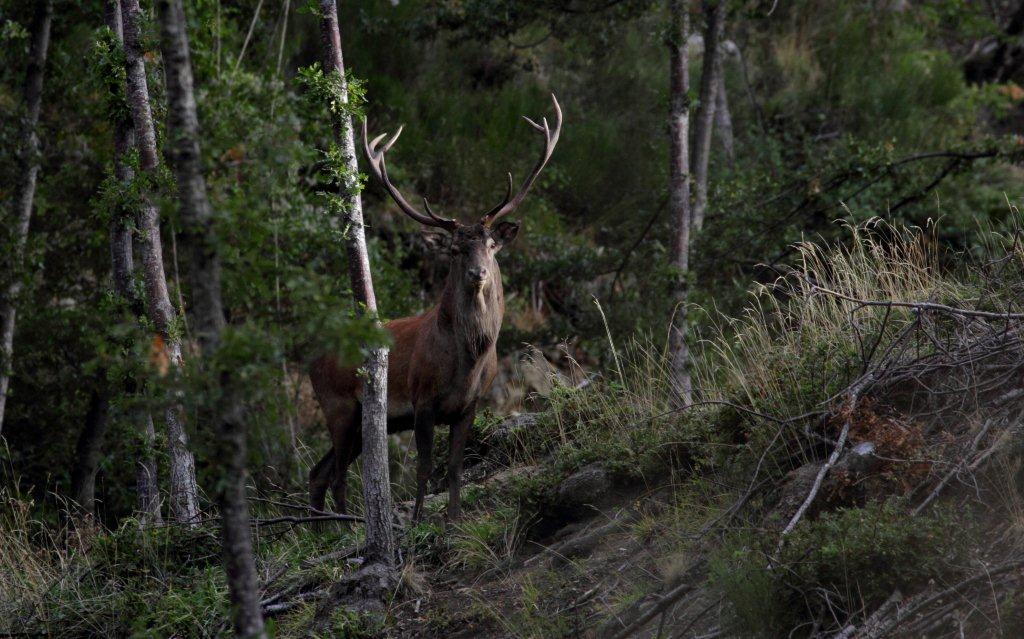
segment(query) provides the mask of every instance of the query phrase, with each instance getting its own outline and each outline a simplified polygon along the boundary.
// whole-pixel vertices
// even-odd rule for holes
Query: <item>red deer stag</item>
[[[496,253],[516,237],[520,225],[499,219],[517,208],[550,158],[559,138],[563,114],[553,94],[555,117],[553,129],[544,118],[541,125],[523,116],[544,138],[544,147],[538,161],[513,198],[511,173],[505,199],[472,225],[437,216],[424,198],[424,213],[411,206],[389,180],[384,157],[399,137],[401,129],[383,145],[384,134],[368,142],[365,121],[363,130],[364,146],[372,172],[401,210],[421,225],[443,229],[450,234],[449,270],[439,304],[420,315],[393,320],[385,325],[393,340],[388,371],[388,432],[413,429],[418,453],[417,486],[414,520],[421,518],[427,482],[431,472],[434,424],[450,425],[449,492],[448,517],[456,520],[460,513],[460,487],[464,446],[476,413],[478,400],[490,387],[497,368],[496,343],[504,313],[504,296]],[[312,507],[323,510],[328,483],[332,487],[337,511],[345,512],[347,468],[361,453],[361,384],[354,367],[341,367],[332,356],[315,360],[309,376],[330,430],[333,447],[310,472],[310,500]]]

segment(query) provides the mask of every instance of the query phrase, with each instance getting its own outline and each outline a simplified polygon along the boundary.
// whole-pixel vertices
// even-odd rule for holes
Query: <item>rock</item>
[[[848,472],[862,474],[872,471],[878,465],[879,459],[875,454],[876,448],[872,442],[865,441],[857,444],[848,450],[842,455],[831,471],[844,470]]]
[[[490,429],[483,438],[483,443],[487,449],[501,451],[506,457],[508,452],[515,448],[517,441],[523,437],[526,432],[535,428],[539,417],[536,413],[519,413],[507,417]]]
[[[767,527],[781,530],[797,511],[807,496],[821,467],[819,463],[808,463],[790,472],[787,476],[778,502],[765,518],[765,523]]]
[[[865,441],[858,443],[845,451],[826,475],[818,494],[806,516],[810,518],[823,509],[830,509],[844,504],[861,503],[868,497],[864,493],[864,479],[877,469],[880,460],[875,454],[876,448],[873,443]],[[778,503],[766,517],[766,526],[780,528],[788,522],[806,498],[821,467],[821,463],[808,463],[792,471],[788,474]]]
[[[578,471],[563,481],[556,489],[556,497],[558,504],[567,507],[576,507],[594,504],[607,494],[612,485],[608,471],[598,464],[591,464]]]
[[[638,519],[638,512],[629,509],[605,524],[577,532],[549,549],[552,565],[562,565],[575,559],[588,556],[609,536],[619,531],[628,524]]]
[[[525,437],[527,432],[535,427],[537,422],[537,415],[533,413],[520,413],[507,417],[489,429],[481,436],[474,434],[467,444],[464,461],[463,483],[480,482],[496,471],[512,464],[513,453],[520,444],[521,439]],[[436,489],[442,489],[446,486],[447,477],[444,481],[438,483]],[[438,463],[447,463],[445,458]]]

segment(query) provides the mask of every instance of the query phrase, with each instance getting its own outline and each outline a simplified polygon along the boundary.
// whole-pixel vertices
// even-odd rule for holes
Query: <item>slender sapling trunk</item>
[[[697,118],[692,157],[695,181],[695,194],[692,215],[693,230],[698,232],[702,229],[706,213],[708,200],[708,177],[712,132],[715,119],[717,89],[720,83],[719,77],[722,70],[720,60],[722,35],[724,31],[725,14],[727,9],[725,0],[704,0],[706,23],[704,39],[704,51]]]
[[[669,197],[670,227],[673,231],[670,260],[675,273],[672,293],[674,304],[669,336],[670,396],[673,407],[683,407],[691,402],[692,391],[689,370],[689,354],[687,340],[687,318],[688,284],[691,219],[689,145],[690,86],[687,41],[689,34],[689,19],[687,0],[669,0],[670,26],[667,38],[670,62],[669,149]]]
[[[155,343],[163,352],[171,366],[179,370],[183,362],[182,347],[176,313],[170,301],[164,269],[159,214],[148,193],[142,193],[138,221],[139,230],[143,237],[141,248],[145,284],[147,313],[158,334]],[[157,148],[141,41],[141,11],[138,0],[121,0],[127,76],[126,85],[127,99],[134,126],[141,170],[155,177],[158,167]],[[199,520],[198,491],[195,478],[194,461],[184,427],[181,406],[172,401],[165,413],[170,459],[171,511],[175,521],[191,525]]]
[[[44,70],[50,41],[50,30],[52,19],[52,0],[37,3],[32,25],[30,50],[23,91],[24,109],[20,144],[19,165],[19,179],[13,200],[14,206],[11,217],[15,224],[7,276],[11,279],[0,296],[0,435],[3,425],[12,365],[17,299],[21,293],[25,252],[39,169],[39,140],[36,132],[41,108]]]
[[[198,122],[185,16],[181,0],[157,0],[168,100],[169,160],[177,181],[183,227],[182,239],[189,252],[193,316],[200,347],[208,362],[218,347],[225,324],[222,302],[221,272],[216,231],[201,164]],[[222,550],[232,606],[232,616],[236,637],[266,637],[260,605],[259,586],[254,559],[246,494],[246,415],[230,370],[209,371],[219,377],[220,398],[212,412],[218,426],[218,458],[223,466],[218,498],[222,523]]]
[[[138,441],[135,447],[137,506],[139,522],[142,527],[162,522],[157,477],[157,467],[155,449],[155,432],[151,415],[146,409],[132,409],[131,419],[138,427]],[[136,316],[144,314],[144,304],[134,287],[134,270],[133,241],[134,215],[130,207],[122,206],[110,213],[109,238],[112,275],[114,290],[121,302]],[[134,129],[126,108],[112,108],[114,148],[113,161],[115,179],[125,187],[134,179],[134,172],[128,161],[128,156],[135,146]],[[123,49],[123,23],[119,0],[104,0],[105,22]],[[126,378],[123,387],[125,398],[136,396],[137,386],[134,380]],[[122,90],[120,101],[125,98]]]
[[[364,509],[366,524],[366,562],[378,562],[390,567],[394,562],[394,540],[392,530],[392,508],[388,459],[386,422],[387,410],[387,375],[388,351],[385,346],[371,349],[364,363],[362,410],[362,466]],[[351,114],[345,113],[335,119],[335,137],[347,164],[346,204],[343,227],[347,229],[346,245],[351,283],[357,307],[375,317],[377,310],[365,239],[361,201],[358,188],[358,175],[353,126]],[[348,95],[335,0],[320,0],[322,53],[325,74],[338,76],[340,87],[340,100],[347,103]]]

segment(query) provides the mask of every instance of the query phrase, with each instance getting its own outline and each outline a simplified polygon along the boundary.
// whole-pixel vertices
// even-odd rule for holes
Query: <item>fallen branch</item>
[[[705,565],[705,559],[700,559],[688,569],[682,579],[681,583],[665,593],[644,612],[613,636],[613,639],[626,639],[635,635],[635,633],[660,614],[697,588],[700,582],[695,578],[697,572],[702,571]]]
[[[261,498],[252,498],[254,499],[282,507],[306,511],[313,514],[306,516],[283,516],[268,518],[255,518],[250,522],[255,526],[265,526],[284,523],[295,525],[307,523],[316,523],[332,521],[341,521],[359,523],[365,522],[363,517],[352,515],[328,512],[317,509],[307,505],[293,504]],[[401,530],[401,526],[393,524],[393,528]]]
[[[920,504],[911,511],[911,514],[915,516],[920,514],[931,502],[939,496],[945,487],[955,476],[961,472],[965,464],[965,460],[961,460],[958,464],[941,479],[935,487]],[[995,420],[993,419],[987,419],[981,430],[974,439],[970,448],[967,454],[972,454],[976,452],[981,442],[990,429]]]
[[[907,308],[920,311],[925,310],[942,312],[967,317],[991,319],[1009,319],[1020,320],[1024,319],[1024,313],[998,312],[964,309],[936,303],[915,301],[911,302],[884,300],[872,300],[856,298],[812,283],[812,290],[867,307]]]
[[[309,568],[331,561],[347,559],[356,555],[359,549],[358,545],[354,545],[322,555],[304,560],[299,564],[304,568]]]
[[[326,594],[326,588],[299,593],[293,598],[283,601],[279,601],[280,596],[261,602],[261,608],[264,615],[269,616],[281,613],[289,610],[303,603],[323,598]]]
[[[864,624],[862,633],[849,633],[847,637],[859,637],[863,639],[879,639],[897,628],[919,611],[934,603],[951,596],[980,582],[989,581],[993,578],[1024,566],[1024,559],[1009,562],[985,571],[945,589],[912,603],[901,609],[897,608],[895,615],[881,623],[876,631]],[[870,619],[875,619],[877,612]]]
[[[981,582],[988,581],[1005,573],[1024,566],[1024,559],[1018,559],[978,573],[973,577],[936,593],[932,596],[911,604],[901,610],[897,610],[896,615],[889,623],[881,628],[878,633],[869,635],[864,639],[877,639],[896,629],[914,613],[934,603]]]
[[[846,404],[844,424],[832,453],[819,470],[806,498],[781,533],[775,552],[776,556],[781,551],[785,541],[785,537],[792,531],[803,517],[816,498],[826,475],[839,459],[845,446],[861,388],[867,385],[872,378],[871,376],[865,376],[858,382],[858,386],[852,390]]]
[[[251,520],[251,524],[255,526],[265,526],[286,523],[294,525],[309,523],[315,523],[331,521],[360,522],[364,521],[362,517],[343,514],[321,514],[323,515],[300,516],[283,516],[271,518],[256,518]]]
[[[891,610],[896,608],[903,599],[901,591],[897,587],[890,595],[882,605],[862,624],[861,628],[868,631],[881,623]],[[836,635],[834,639],[852,639],[857,631],[858,627],[853,624],[848,624],[841,632]]]

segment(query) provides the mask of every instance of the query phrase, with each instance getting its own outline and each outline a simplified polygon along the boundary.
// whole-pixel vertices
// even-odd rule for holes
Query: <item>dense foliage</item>
[[[609,336],[653,335],[645,350],[660,350],[671,310],[669,265],[666,4],[652,0],[381,0],[340,1],[341,29],[357,109],[377,132],[405,125],[401,144],[388,156],[390,177],[412,199],[426,195],[436,210],[467,221],[488,209],[501,197],[508,170],[518,179],[530,169],[537,141],[519,117],[547,109],[547,93],[555,92],[565,111],[563,140],[542,178],[518,212],[524,227],[517,242],[501,254],[508,307],[500,354],[518,352],[525,343],[567,350],[585,365],[618,363]],[[729,1],[724,74],[733,125],[735,157],[718,145],[711,155],[710,211],[704,231],[694,241],[691,300],[708,311],[695,314],[696,335],[715,335],[725,346],[739,326],[718,319],[741,312],[755,283],[773,282],[783,267],[805,256],[800,240],[841,238],[851,226],[875,217],[912,228],[942,218],[931,238],[941,258],[981,252],[977,230],[1011,223],[1020,198],[1021,89],[1012,78],[974,82],[975,44],[1003,30],[1014,2],[964,3],[955,0],[855,0]],[[17,174],[22,87],[33,1],[9,0],[0,4],[0,286],[21,277],[13,375],[0,449],[0,487],[35,503],[33,518],[56,524],[68,493],[74,447],[96,397],[108,397],[112,428],[107,432],[97,487],[99,521],[119,532],[95,551],[91,574],[101,590],[121,548],[138,548],[129,519],[135,504],[131,460],[138,444],[129,416],[136,403],[156,403],[187,386],[200,486],[212,495],[212,431],[198,427],[206,386],[198,372],[165,380],[159,362],[152,361],[151,334],[112,294],[107,224],[118,206],[132,206],[143,180],[158,195],[172,302],[188,317],[185,262],[178,263],[173,178],[140,178],[127,188],[112,179],[112,114],[123,108],[121,54],[97,0],[57,1],[39,132],[43,158],[24,269],[9,268],[13,222],[7,218]],[[238,371],[257,410],[250,411],[252,481],[259,488],[301,495],[309,466],[327,445],[303,379],[310,358],[334,351],[352,363],[362,346],[383,336],[369,322],[356,318],[349,290],[342,236],[331,202],[337,189],[329,93],[319,67],[316,2],[263,3],[261,0],[190,0],[187,5],[203,152],[219,237],[230,326],[221,356]],[[363,189],[373,274],[382,315],[390,319],[425,310],[440,289],[446,258],[397,212],[377,183]],[[840,367],[842,352],[818,359],[759,344],[761,363],[699,374],[766,411],[817,404],[831,389],[801,387],[805,365]],[[618,460],[615,472],[639,476],[677,453],[669,444],[675,431],[644,429],[606,440],[583,433],[561,448],[555,461],[573,469],[604,457]],[[549,435],[609,417],[611,405],[636,406],[635,379],[602,386],[602,400],[556,389],[551,420],[570,413],[578,423],[550,423]],[[830,549],[812,548],[814,535],[840,535],[864,545],[864,522],[843,511],[803,533],[798,542],[818,563],[797,576],[810,582]],[[166,117],[156,26],[147,24],[145,45],[160,148],[163,149]],[[893,529],[878,552],[904,553],[922,531]],[[175,559],[148,555],[133,560],[132,580]],[[758,398],[738,376],[764,371],[763,382],[780,386]],[[144,396],[128,400],[118,391],[126,374],[138,380]],[[691,37],[691,73],[699,79],[702,44]],[[208,558],[183,560],[198,577],[210,576]],[[514,525],[497,514],[484,534],[500,535]],[[222,606],[222,583],[205,582],[213,607]],[[703,15],[694,1],[690,17],[697,34]],[[722,555],[720,570],[748,558]],[[746,596],[735,583],[724,587],[740,601]],[[884,518],[888,505],[875,506],[870,517]],[[152,601],[119,601],[118,605],[151,605]]]

